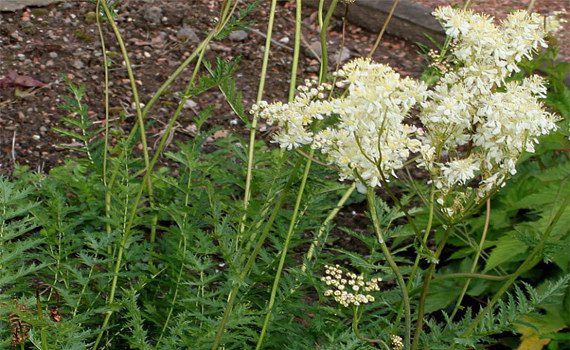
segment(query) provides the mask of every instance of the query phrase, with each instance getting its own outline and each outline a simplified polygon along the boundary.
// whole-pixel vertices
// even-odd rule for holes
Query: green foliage
[[[190,141],[173,146],[155,169],[147,169],[136,147],[140,134],[128,134],[119,125],[110,125],[107,136],[89,118],[85,88],[71,84],[62,108],[67,114],[57,131],[72,140],[68,147],[78,152],[79,157],[40,175],[18,167],[9,179],[0,177],[0,348],[48,349],[107,349],[210,349],[218,336],[224,349],[254,349],[267,312],[272,312],[263,349],[355,349],[395,348],[389,337],[404,334],[402,295],[394,270],[380,244],[385,242],[407,282],[414,322],[424,306],[426,326],[419,332],[420,347],[431,349],[467,348],[482,349],[526,327],[543,338],[552,339],[551,350],[564,342],[570,319],[570,258],[566,251],[570,243],[570,210],[563,201],[570,196],[569,91],[562,81],[570,66],[566,63],[552,64],[554,52],[547,51],[541,59],[526,62],[518,79],[540,67],[548,76],[550,83],[546,103],[565,117],[557,133],[544,137],[534,155],[525,155],[507,186],[492,196],[489,228],[482,254],[466,289],[466,296],[454,311],[453,307],[465,283],[464,271],[469,271],[485,224],[485,209],[475,206],[457,222],[449,223],[436,211],[432,218],[426,179],[403,175],[382,191],[374,203],[382,237],[375,235],[363,196],[355,193],[345,202],[338,201],[350,187],[337,181],[337,173],[325,166],[312,165],[298,209],[294,204],[303,180],[302,170],[308,159],[299,153],[287,153],[262,140],[253,143],[253,177],[248,205],[244,205],[249,146],[239,134],[212,141],[216,129],[204,130],[205,121],[215,113],[207,105],[194,116],[196,134]],[[384,279],[373,302],[345,309],[324,296],[327,286],[321,279],[324,264],[342,264],[355,273]],[[188,98],[219,88],[232,111],[250,128],[245,104],[233,78],[240,62],[218,59],[203,63],[206,71],[180,98]],[[233,16],[215,39],[225,39],[231,32],[251,25],[246,19],[260,2],[255,0]],[[267,310],[275,275],[283,250],[288,250],[272,310]],[[434,65],[423,74],[426,81],[435,82],[442,74]],[[296,208],[299,215],[288,247],[285,242]],[[446,60],[447,41],[441,48],[440,64]],[[441,257],[435,253],[442,241],[448,244]],[[432,283],[423,295],[422,286],[426,280]],[[425,227],[430,239],[422,243]],[[518,272],[521,278],[505,284]]]

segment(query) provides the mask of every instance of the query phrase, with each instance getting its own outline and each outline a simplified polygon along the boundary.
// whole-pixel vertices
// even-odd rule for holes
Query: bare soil
[[[52,131],[52,127],[61,127],[60,119],[68,113],[61,109],[62,97],[68,94],[66,80],[85,87],[87,92],[85,100],[93,123],[103,126],[103,76],[101,47],[94,15],[94,5],[87,1],[78,1],[8,13],[0,13],[0,79],[14,73],[46,83],[44,87],[28,89],[15,86],[0,86],[0,174],[9,174],[15,163],[29,165],[32,169],[44,171],[77,155],[61,146],[74,142]],[[202,39],[213,24],[212,20],[218,13],[220,1],[211,0],[192,1],[178,0],[159,1],[143,0],[123,0],[119,7],[117,20],[134,66],[141,102],[146,102],[161,84],[194,49],[198,43],[181,35],[180,28],[189,27]],[[228,39],[211,44],[205,58],[213,62],[217,56],[241,59],[236,78],[238,87],[243,94],[246,108],[253,103],[257,92],[268,14],[268,4],[262,3],[251,18],[254,22],[243,41]],[[272,48],[264,99],[285,99],[288,90],[294,31],[294,7],[291,2],[279,2],[273,37],[277,43]],[[214,116],[208,123],[222,128],[214,137],[222,137],[231,132],[245,133],[244,126],[225,102],[220,91],[211,90],[190,102],[178,122],[174,139],[179,141],[193,136],[193,117],[201,110],[211,105],[214,109]],[[110,30],[105,30],[107,48],[114,63],[111,67],[111,119],[127,130],[134,124],[134,110],[126,70],[122,64],[119,48]],[[424,66],[415,45],[387,35],[373,58],[391,65],[403,75],[419,76]],[[190,68],[160,101],[149,115],[149,147],[153,147],[163,131],[178,102],[177,93],[182,90],[191,72]],[[318,39],[315,9],[305,8],[303,17],[304,47],[300,63],[299,79],[316,77],[319,61],[308,47]],[[365,56],[372,46],[376,36],[352,24],[346,24],[344,42],[352,57]],[[335,20],[329,37],[332,55],[339,51],[343,36],[342,21]],[[125,113],[126,119],[118,118]],[[169,149],[175,147],[172,141]]]

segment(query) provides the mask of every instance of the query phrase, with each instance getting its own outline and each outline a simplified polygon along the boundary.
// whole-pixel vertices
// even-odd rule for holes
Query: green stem
[[[37,312],[38,318],[41,324],[40,335],[42,345],[42,349],[40,350],[49,350],[47,339],[46,327],[44,323],[43,313],[40,295],[39,291],[36,291],[36,300]]]
[[[360,318],[359,314],[359,310],[358,306],[356,306],[353,313],[352,328],[353,331],[357,338],[358,338],[369,343],[378,343],[382,345],[386,350],[391,350],[389,346],[383,340],[379,339],[370,339],[363,336],[360,333],[359,326],[358,328]]]
[[[352,194],[356,187],[356,184],[353,182],[352,184],[346,191],[337,204],[334,209],[333,208],[321,225],[315,238],[311,244],[308,250],[301,269],[304,273],[307,268],[307,263],[312,259],[319,242],[326,231],[328,224],[333,220],[349,198]]]
[[[469,273],[474,274],[480,257],[482,252],[489,226],[490,221],[491,207],[490,196],[486,202],[486,214],[484,227],[480,242],[473,261]],[[468,278],[465,282],[459,297],[453,310],[450,316],[450,320],[453,320],[461,305],[463,299],[466,293],[470,283],[471,279]]]
[[[422,332],[423,324],[423,319],[425,311],[425,303],[430,285],[431,279],[435,271],[435,267],[440,256],[446,244],[452,230],[450,226],[445,232],[443,238],[438,247],[434,256],[435,261],[432,262],[429,267],[425,277],[419,302],[418,311],[418,317],[416,322],[416,326],[413,340],[411,348],[413,350],[417,349],[419,342],[420,336]]]
[[[427,240],[431,231],[433,221],[434,209],[435,187],[432,185],[431,189],[429,207],[428,222],[423,236],[421,240],[420,252],[417,254],[409,276],[407,286],[408,292],[411,292],[414,279],[417,272],[421,258],[421,252],[426,245]],[[400,323],[401,318],[403,314],[403,303],[400,303],[400,305],[396,319],[394,323],[394,328],[397,328]]]
[[[500,276],[494,275],[490,275],[474,273],[451,273],[435,277],[432,281],[432,283],[438,282],[442,280],[458,278],[476,279],[480,279],[494,281],[502,281],[507,279],[511,277],[511,275]]]
[[[291,69],[290,82],[288,98],[289,102],[293,101],[295,95],[298,65],[300,54],[302,31],[302,0],[296,0],[295,25],[295,29],[294,48],[292,64]]]
[[[297,219],[307,180],[312,163],[312,161],[307,160],[303,174],[300,187],[298,191],[292,217],[291,217],[288,230],[282,251],[279,263],[272,288],[270,298],[267,309],[267,311],[259,338],[256,346],[256,350],[261,349],[265,335],[266,335],[272,313],[281,276],[292,235],[296,226]]]
[[[152,171],[149,166],[150,162],[146,137],[144,126],[144,118],[142,112],[136,81],[125,44],[120,33],[119,29],[114,20],[113,15],[107,5],[107,0],[103,0],[101,4],[119,45],[124,62],[126,67],[135,106],[137,119],[138,128],[140,129],[140,136],[143,149],[143,154],[145,165],[148,173]],[[153,192],[152,180],[149,175],[147,178],[149,197],[152,198]]]
[[[227,322],[232,311],[237,295],[242,284],[253,266],[258,255],[262,248],[265,241],[282,206],[284,205],[289,189],[293,183],[296,175],[301,163],[299,159],[295,165],[283,190],[265,226],[263,231],[258,239],[257,243],[249,257],[236,282],[235,281],[231,291],[230,291],[222,319],[218,327],[214,341],[211,350],[218,350],[218,348],[221,343]]]
[[[253,174],[253,169],[255,145],[255,140],[257,124],[257,117],[254,117],[250,129],[248,151],[248,157],[246,179],[243,204],[244,213],[240,223],[240,234],[242,234],[245,228],[245,222],[247,218],[247,211],[249,207],[249,203],[251,194],[251,185]],[[256,102],[260,102],[263,98],[265,82],[267,73],[273,28],[276,10],[277,0],[272,0],[270,10],[264,53],[257,95]]]
[[[405,349],[409,349],[410,345],[411,327],[411,314],[410,301],[406,284],[401,273],[388,248],[382,234],[377,212],[376,207],[376,202],[374,190],[373,188],[368,187],[367,194],[368,203],[370,214],[372,218],[374,229],[375,231],[382,250],[388,263],[396,278],[401,292],[404,305],[405,315]]]
[[[422,242],[421,247],[425,246],[431,230],[433,222],[435,198],[435,188],[433,185],[431,188],[429,208],[428,221],[424,234],[422,238]],[[409,291],[411,287],[421,258],[421,254],[416,254],[416,258],[409,277],[407,286]]]
[[[329,25],[335,9],[339,0],[332,0],[330,4],[326,15],[320,29],[321,56],[320,77],[319,84],[326,80],[328,72],[328,59],[327,36],[327,29]]]

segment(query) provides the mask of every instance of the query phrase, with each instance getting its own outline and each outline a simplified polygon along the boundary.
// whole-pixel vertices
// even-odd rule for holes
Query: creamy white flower
[[[471,180],[474,179],[476,173],[479,169],[479,164],[478,160],[472,157],[450,161],[442,165],[441,169],[443,176],[450,187],[456,184],[464,185]]]

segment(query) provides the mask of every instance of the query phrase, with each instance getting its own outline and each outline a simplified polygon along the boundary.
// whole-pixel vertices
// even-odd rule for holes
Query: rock
[[[183,26],[177,33],[177,37],[180,41],[185,42],[194,43],[198,43],[200,40],[198,36],[195,31],[191,28],[187,26]]]
[[[145,9],[143,17],[149,24],[153,25],[157,25],[161,23],[161,20],[163,16],[163,11],[161,7],[154,6],[150,6]]]
[[[79,70],[83,68],[84,68],[85,65],[84,64],[81,60],[74,60],[71,64],[71,66]]]
[[[343,47],[341,51],[334,54],[333,54],[330,60],[332,64],[341,64],[350,59],[353,55],[351,51],[345,47]]]
[[[48,54],[50,58],[54,59],[58,57],[58,54],[55,52],[49,52],[49,54]]]
[[[306,48],[307,54],[314,57],[315,56],[320,59],[322,55],[322,50],[320,41],[312,41]]]
[[[198,104],[194,101],[190,99],[188,99],[184,104],[183,108],[188,109],[192,109],[198,106]]]
[[[0,0],[0,11],[15,11],[23,9],[31,6],[35,7],[42,6],[46,6],[50,4],[61,2],[63,0]]]
[[[242,30],[236,30],[238,31],[234,31],[229,34],[229,39],[233,41],[243,41],[247,39],[248,35],[248,34],[246,31]]]

